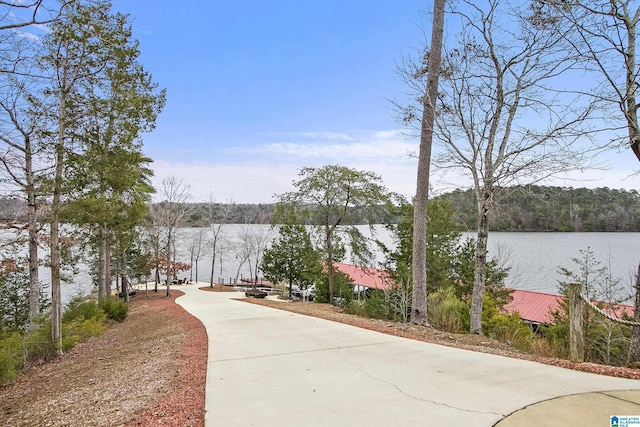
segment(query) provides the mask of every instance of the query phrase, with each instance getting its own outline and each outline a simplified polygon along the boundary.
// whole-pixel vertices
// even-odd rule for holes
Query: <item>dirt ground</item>
[[[0,426],[202,426],[204,421],[204,390],[206,378],[207,338],[203,325],[174,302],[181,291],[173,290],[170,297],[165,297],[166,291],[157,292],[141,293],[132,299],[128,318],[122,323],[111,326],[103,335],[89,339],[54,361],[29,368],[12,384],[0,388]]]
[[[0,426],[202,426],[204,421],[204,395],[206,378],[207,336],[203,325],[174,302],[181,292],[175,288],[167,299],[164,291],[147,295],[143,292],[132,300],[128,318],[123,323],[113,325],[101,336],[92,338],[53,362],[31,367],[12,384],[0,388]],[[319,304],[243,298],[245,302],[267,306],[344,323],[384,333],[437,344],[517,358],[605,375],[640,379],[640,370],[583,363],[574,363],[557,359],[534,356],[517,351],[506,344],[478,336],[449,334],[429,328],[359,317],[343,313],[341,309],[325,304]],[[200,288],[204,291],[219,291],[218,289]]]

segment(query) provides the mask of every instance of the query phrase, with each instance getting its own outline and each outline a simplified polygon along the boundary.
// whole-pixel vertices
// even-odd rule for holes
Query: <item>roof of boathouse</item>
[[[392,289],[393,281],[386,270],[369,267],[365,267],[336,262],[333,264],[335,269],[350,277],[355,285],[363,286],[369,288],[384,290]]]
[[[565,296],[524,290],[513,290],[511,302],[505,305],[504,309],[509,313],[518,312],[521,318],[527,321],[540,324],[549,324],[553,322],[553,312],[562,310],[561,304]],[[376,268],[359,266],[335,262],[334,268],[350,277],[354,285],[369,288],[387,290],[393,286],[393,281],[386,270]],[[621,304],[613,304],[602,309],[620,319],[625,313],[632,318],[634,311],[632,306]]]
[[[563,311],[561,304],[565,297],[564,296],[523,290],[513,290],[512,295],[512,301],[503,307],[509,313],[518,312],[521,318],[527,321],[542,324],[551,324],[553,321],[553,311]],[[622,318],[624,314],[633,317],[634,311],[633,306],[622,304],[607,304],[602,310],[618,318]]]

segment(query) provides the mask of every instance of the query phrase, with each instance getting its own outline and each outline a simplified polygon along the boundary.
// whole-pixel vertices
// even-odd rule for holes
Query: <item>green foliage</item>
[[[43,317],[38,320],[39,327],[35,330],[17,331],[0,331],[0,384],[12,381],[22,368],[36,361],[53,359],[58,354],[51,338],[51,323],[49,317]],[[63,315],[62,332],[62,350],[67,351],[79,342],[83,341],[90,337],[102,334],[108,326],[107,317],[114,320],[120,321],[126,318],[128,306],[120,301],[106,300],[107,304],[99,305],[95,302],[82,297],[75,297],[67,305]]]
[[[369,318],[386,319],[391,319],[390,306],[386,300],[384,292],[377,290],[373,290],[370,292],[366,292],[363,307],[364,315]]]
[[[427,221],[427,280],[428,292],[432,292],[440,288],[453,284],[452,278],[456,264],[456,255],[461,237],[460,226],[454,219],[454,213],[452,205],[443,199],[435,199],[429,202],[429,209]],[[397,281],[401,280],[404,276],[411,277],[413,242],[413,218],[414,212],[413,205],[408,203],[402,203],[393,211],[398,220],[397,224],[390,224],[386,226],[391,232],[394,239],[395,249],[391,250],[387,248],[380,242],[377,242],[386,256],[386,263],[392,277]]]
[[[277,283],[283,281],[289,285],[289,296],[291,296],[292,287],[296,286],[300,289],[305,289],[318,281],[322,272],[321,253],[313,248],[309,233],[303,225],[295,224],[284,224],[279,227],[279,235],[272,243],[271,247],[265,250],[260,268],[268,280]]]
[[[29,300],[29,279],[28,266],[25,259],[19,258],[14,259],[5,259],[0,266],[0,331],[9,330],[23,330],[27,328],[28,324]],[[49,300],[42,292],[39,297],[40,310],[45,310],[48,306]]]
[[[78,296],[69,301],[65,307],[62,319],[63,323],[70,323],[78,319],[101,318],[103,321],[105,318],[105,314],[95,301],[86,298],[82,296]]]
[[[308,167],[302,168],[299,173],[300,179],[293,183],[296,190],[279,196],[279,206],[285,206],[284,212],[293,212],[300,223],[307,223],[314,229],[316,241],[321,243],[327,266],[340,259],[343,241],[349,251],[352,262],[365,266],[372,256],[368,240],[353,224],[357,223],[376,224],[389,212],[393,196],[382,184],[380,177],[372,172],[360,171],[337,165],[328,165],[320,168]],[[333,300],[332,296],[338,296],[338,290],[333,283],[333,277],[329,277],[329,300]]]
[[[104,312],[109,320],[112,320],[117,322],[121,322],[125,320],[128,314],[128,305],[122,301],[121,301],[108,298],[100,303],[100,307]]]
[[[444,287],[428,295],[427,310],[430,324],[437,329],[453,333],[462,333],[468,330],[469,318],[469,308],[457,295],[452,287]]]
[[[532,348],[533,343],[536,338],[529,326],[523,321],[517,313],[509,314],[491,313],[493,314],[485,316],[483,312],[483,333],[488,336],[502,342],[506,342],[515,348],[524,352],[529,352]]]
[[[334,298],[337,300],[336,303],[343,308],[348,306],[353,299],[353,289],[351,279],[346,275],[338,271],[334,271],[333,280],[334,278]],[[320,281],[316,285],[314,292],[314,301],[320,303],[329,303],[330,298],[329,295],[328,274],[323,273]]]
[[[458,297],[464,300],[471,297],[473,290],[475,264],[476,260],[476,244],[474,238],[467,238],[458,249],[455,257],[452,277],[453,281],[457,285],[453,287]],[[504,287],[504,282],[508,276],[509,271],[509,267],[500,267],[498,259],[492,259],[487,262],[486,271],[486,288],[485,292],[496,307],[501,308],[511,300],[510,294],[512,292]]]
[[[23,346],[22,337],[18,331],[0,333],[0,384],[5,384],[11,382],[16,378],[22,367],[23,359]]]

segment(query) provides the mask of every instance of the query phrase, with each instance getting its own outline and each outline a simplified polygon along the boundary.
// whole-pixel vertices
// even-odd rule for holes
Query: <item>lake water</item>
[[[588,233],[492,232],[489,236],[489,257],[498,257],[503,265],[511,268],[506,285],[513,288],[549,293],[558,293],[558,281],[564,278],[558,273],[559,266],[575,271],[579,268],[570,259],[580,257],[580,251],[590,247],[597,259],[625,284],[631,293],[632,285],[640,258],[640,233]],[[244,236],[262,236],[270,230],[268,225],[247,225],[231,224],[223,227],[223,253],[222,262],[217,259],[214,277],[216,281],[223,277],[226,282],[237,277],[250,277],[250,271],[247,264],[240,266],[232,247],[241,244]],[[90,291],[92,287],[87,266],[81,265],[73,283],[63,284],[63,298],[66,302],[73,294]],[[189,263],[190,259],[187,247],[202,230],[209,237],[210,229],[188,228],[181,228],[178,234],[178,260]],[[211,257],[210,252],[200,260],[198,267],[198,281],[208,282],[211,274]],[[382,227],[377,227],[376,237],[384,242],[391,243],[391,235]],[[40,273],[42,282],[49,283],[49,271],[43,268]],[[180,273],[179,277],[190,278],[190,271]],[[362,227],[363,232],[368,232],[368,227]],[[382,260],[379,253],[377,262]],[[378,267],[375,261],[371,266]]]
[[[503,266],[511,267],[507,286],[517,289],[522,289],[548,293],[558,293],[558,281],[564,278],[558,272],[560,266],[577,272],[578,266],[572,262],[572,258],[581,258],[580,250],[591,248],[596,258],[605,266],[609,267],[614,277],[618,277],[630,290],[640,261],[640,233],[561,233],[525,232],[491,232],[489,236],[489,256],[498,258]],[[263,233],[268,226],[260,225],[234,225],[225,226],[225,245],[238,244],[238,236],[244,233]],[[219,270],[220,266],[217,261],[215,278],[223,277],[227,281],[236,276],[238,265],[232,252],[227,250],[222,262],[222,274]],[[210,254],[199,266],[198,280],[209,281],[211,259]],[[391,235],[382,227],[377,227],[376,237],[386,243],[391,243]],[[181,229],[181,235],[185,242],[197,234],[200,229]],[[180,253],[184,262],[190,262],[183,243]],[[245,266],[240,269],[242,275],[249,278],[249,269]],[[368,227],[361,227],[362,232],[368,232]],[[377,262],[382,260],[379,253]],[[183,274],[188,278],[188,272]],[[372,266],[377,267],[374,262]]]

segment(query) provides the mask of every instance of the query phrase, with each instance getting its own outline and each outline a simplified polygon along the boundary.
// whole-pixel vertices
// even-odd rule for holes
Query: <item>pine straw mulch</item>
[[[202,324],[174,302],[182,292],[173,289],[169,298],[164,289],[157,292],[140,292],[131,302],[128,318],[122,323],[112,325],[103,335],[89,339],[54,361],[29,368],[14,383],[0,388],[0,426],[204,426],[204,402],[207,356],[207,334]]]
[[[430,327],[424,327],[406,323],[399,323],[362,317],[345,313],[341,308],[327,304],[307,303],[268,299],[243,299],[243,301],[306,315],[313,316],[391,335],[457,348],[532,361],[545,364],[586,372],[616,377],[635,379],[640,379],[640,369],[602,365],[593,363],[577,363],[561,359],[530,354],[522,352],[505,343],[482,336],[465,334],[455,334],[439,331]]]

